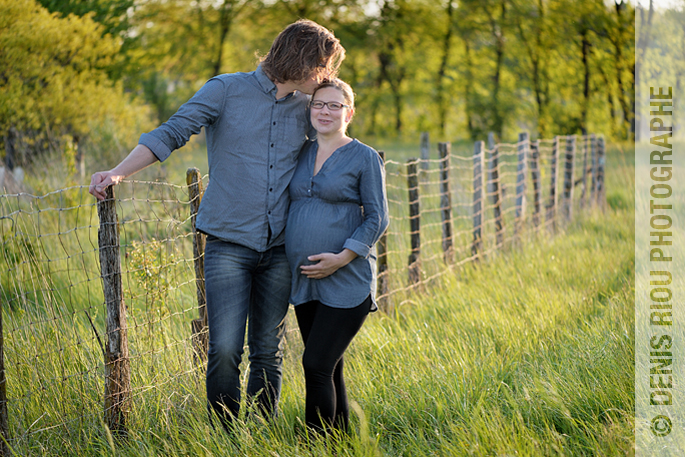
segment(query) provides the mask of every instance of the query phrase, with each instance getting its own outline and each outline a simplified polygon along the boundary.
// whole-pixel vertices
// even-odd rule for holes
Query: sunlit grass
[[[206,417],[202,370],[183,374],[190,360],[168,356],[156,367],[136,366],[134,378],[135,392],[128,439],[110,441],[100,420],[98,372],[72,391],[54,389],[39,402],[24,401],[21,407],[58,418],[76,394],[89,397],[89,417],[74,420],[56,428],[33,433],[25,423],[27,436],[14,443],[20,453],[51,455],[111,455],[113,445],[117,455],[396,455],[621,455],[632,446],[633,371],[632,322],[632,226],[629,214],[611,212],[612,224],[599,212],[571,225],[563,237],[541,239],[477,267],[468,267],[442,277],[438,284],[423,294],[412,295],[395,307],[395,316],[372,315],[348,351],[346,368],[350,399],[355,403],[352,436],[343,440],[313,439],[296,432],[303,416],[304,384],[298,357],[302,349],[297,332],[289,332],[280,417],[268,424],[248,412],[230,435],[212,429]],[[31,382],[17,372],[9,372],[10,383]],[[88,328],[74,327],[62,331],[89,334]],[[50,364],[57,371],[65,362],[55,358]],[[161,369],[167,382],[157,384]],[[38,342],[25,341],[34,349]],[[139,365],[149,359],[136,359]]]
[[[47,277],[40,280],[70,299],[68,307],[13,310],[4,307],[9,404],[12,445],[18,455],[147,455],[361,456],[384,455],[626,455],[633,445],[633,163],[614,150],[607,160],[607,209],[588,212],[552,237],[545,232],[513,249],[446,273],[421,291],[393,295],[393,314],[372,314],[346,355],[346,377],[353,410],[351,437],[316,439],[301,431],[304,414],[304,380],[300,363],[302,346],[293,315],[289,313],[284,382],[279,416],[269,424],[253,414],[249,404],[231,434],[214,430],[207,419],[203,371],[195,364],[189,338],[194,296],[192,283],[164,295],[155,290],[160,280],[147,283],[135,251],[136,240],[148,240],[149,258],[173,272],[176,267],[190,275],[191,265],[175,264],[153,247],[157,227],[142,235],[124,223],[126,245],[134,251],[124,261],[126,286],[146,289],[127,296],[134,340],[132,344],[133,396],[126,439],[111,438],[102,421],[103,372],[101,347],[88,318],[101,330],[104,312],[98,306],[99,279],[90,253],[82,260],[61,260],[50,265],[52,276],[62,271],[82,282],[76,291]],[[69,258],[71,247],[50,247]]]

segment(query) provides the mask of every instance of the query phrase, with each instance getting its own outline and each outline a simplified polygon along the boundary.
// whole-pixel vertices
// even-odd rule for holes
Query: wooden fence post
[[[484,141],[478,141],[474,143],[473,166],[473,239],[471,249],[471,254],[474,259],[479,260],[482,249],[482,229],[483,197],[483,180],[484,158]]]
[[[388,298],[389,286],[389,277],[387,251],[387,229],[381,236],[377,244],[377,266],[378,270],[377,281],[377,289],[378,305],[381,310],[382,311],[389,314],[391,311]],[[379,155],[385,165],[385,155],[384,151],[379,151]]]
[[[106,200],[98,202],[98,213],[100,221],[100,226],[98,232],[99,254],[106,311],[105,376],[105,388],[104,403],[105,423],[114,435],[122,436],[126,434],[126,421],[131,399],[129,348],[128,350],[126,309],[123,298],[121,276],[121,268],[118,223],[113,189],[110,185],[106,192]]]
[[[576,140],[575,135],[566,136],[566,146],[564,180],[564,188],[562,212],[565,220],[568,221],[572,218],[572,214],[574,183],[573,177],[574,173],[574,166],[576,147]]]
[[[558,195],[557,191],[558,173],[559,155],[560,137],[555,135],[553,142],[550,170],[550,198],[547,207],[547,212],[546,221],[553,233],[556,232],[556,222],[558,203]]]
[[[517,180],[516,191],[515,218],[514,239],[518,240],[524,228],[526,208],[526,183],[527,153],[529,146],[529,136],[527,132],[523,132],[519,134],[517,152]]]
[[[535,141],[530,143],[530,150],[531,154],[530,159],[531,175],[533,187],[533,205],[534,207],[532,219],[535,230],[539,229],[541,208],[541,190],[540,181],[539,158],[539,141]]]
[[[450,187],[450,165],[451,143],[447,142],[443,142],[438,145],[440,160],[440,202],[442,221],[442,246],[444,254],[444,259],[446,264],[451,264],[453,260],[452,215],[452,207]]]
[[[420,257],[420,213],[419,194],[418,171],[417,167],[418,159],[412,158],[407,161],[407,177],[409,204],[411,252],[408,260],[409,278],[409,285],[419,283],[421,274]]]
[[[606,206],[605,186],[604,182],[605,174],[605,142],[604,137],[599,137],[597,143],[597,159],[598,163],[597,172],[597,191],[596,196],[598,204],[603,211]]]
[[[582,135],[581,137],[583,141],[583,165],[581,178],[582,185],[582,189],[580,201],[580,207],[585,208],[587,203],[588,197],[588,185],[587,181],[588,175],[588,153],[589,137],[586,135]]]
[[[428,173],[430,165],[430,149],[429,132],[421,132],[420,147],[421,169],[420,173],[421,177],[421,182],[424,183],[429,180]]]
[[[7,443],[9,440],[9,421],[7,404],[6,385],[6,375],[4,363],[4,336],[2,318],[2,302],[0,302],[0,435],[0,457],[8,457],[11,455],[9,447]]]
[[[598,168],[597,145],[597,139],[595,134],[591,134],[590,139],[591,163],[591,179],[590,196],[590,200],[591,206],[597,205],[597,178]]]
[[[504,235],[503,221],[501,208],[502,198],[502,193],[499,181],[499,158],[498,149],[494,139],[494,135],[491,131],[488,135],[489,160],[488,185],[487,191],[491,196],[493,207],[493,214],[495,223],[496,239],[496,246],[498,249],[502,247]]]
[[[196,168],[188,168],[186,176],[186,180],[188,188],[190,207],[191,224],[193,237],[193,250],[199,318],[191,321],[192,343],[195,354],[196,361],[206,362],[208,347],[208,329],[204,272],[205,235],[196,230],[196,219],[203,194],[202,182],[200,171]]]

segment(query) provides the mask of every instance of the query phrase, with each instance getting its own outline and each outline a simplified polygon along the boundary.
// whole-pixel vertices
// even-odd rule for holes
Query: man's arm
[[[102,201],[105,197],[105,188],[117,184],[127,177],[143,169],[159,160],[163,161],[175,150],[184,145],[192,135],[200,132],[201,128],[212,124],[224,110],[225,88],[224,82],[217,78],[212,78],[187,102],[183,104],[171,118],[152,132],[141,135],[139,143],[122,162],[111,170],[92,174],[89,192]]]
[[[127,177],[137,172],[158,161],[156,157],[149,148],[143,145],[138,144],[125,159],[114,168],[108,171],[94,173],[91,178],[89,192],[99,200],[104,200],[106,195],[106,188],[117,184]]]

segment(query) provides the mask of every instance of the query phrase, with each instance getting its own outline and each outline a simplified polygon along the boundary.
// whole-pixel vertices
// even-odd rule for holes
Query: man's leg
[[[262,254],[260,262],[253,276],[252,293],[249,315],[248,337],[250,372],[246,394],[256,397],[255,400],[266,416],[276,415],[281,387],[283,351],[282,343],[285,332],[285,317],[287,313],[290,290],[290,271],[283,246],[273,248]]]
[[[240,401],[240,364],[243,351],[246,324],[249,308],[251,289],[252,271],[259,258],[259,253],[240,245],[224,242],[214,237],[208,236],[205,252],[205,274],[209,336],[209,342],[206,383],[209,408],[218,414],[224,426],[228,425],[234,416],[238,414]]]

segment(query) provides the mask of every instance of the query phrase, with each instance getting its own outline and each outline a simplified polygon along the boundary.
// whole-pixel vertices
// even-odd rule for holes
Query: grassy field
[[[203,373],[189,363],[186,311],[192,310],[192,283],[162,296],[154,291],[127,298],[135,333],[132,358],[134,395],[127,440],[112,438],[101,421],[101,353],[88,321],[92,317],[98,329],[103,318],[96,284],[98,267],[83,262],[77,287],[85,289],[57,310],[57,316],[5,308],[9,364],[10,425],[14,439],[12,444],[17,455],[168,455],[329,456],[592,455],[630,455],[633,444],[633,296],[634,292],[632,158],[613,146],[607,160],[607,209],[582,215],[555,237],[544,234],[475,266],[468,265],[446,273],[422,291],[394,296],[394,314],[372,314],[349,350],[346,362],[348,393],[353,405],[351,437],[314,439],[299,432],[304,414],[304,381],[299,359],[303,348],[291,312],[289,322],[280,416],[269,425],[251,413],[249,404],[232,435],[216,431],[210,427],[205,409]],[[125,260],[131,272],[127,283],[152,290],[160,283],[135,278],[148,267],[133,254]],[[190,152],[167,166],[166,173],[193,164],[195,157]],[[414,147],[398,147],[393,156],[404,159]],[[172,310],[165,302],[181,302],[180,308]],[[76,334],[76,344],[59,342]],[[62,271],[53,266],[50,274],[57,278]],[[78,268],[65,269],[73,279]],[[55,297],[43,297],[35,307]],[[152,270],[160,278],[164,271]],[[78,305],[87,311],[70,309]]]
[[[174,385],[160,389],[158,398],[136,408],[128,441],[108,442],[103,429],[83,429],[82,441],[44,450],[46,455],[110,455],[248,455],[252,456],[365,455],[415,456],[432,455],[629,455],[633,440],[633,293],[632,222],[628,213],[611,213],[612,218],[592,216],[571,226],[564,237],[541,241],[482,266],[446,276],[438,287],[401,303],[395,316],[376,315],[370,318],[348,353],[346,369],[350,397],[355,403],[351,438],[308,440],[294,432],[303,416],[303,376],[298,362],[302,347],[295,333],[288,341],[281,414],[273,425],[247,416],[232,436],[213,431],[206,421],[201,389],[190,389],[180,405],[174,402]]]

